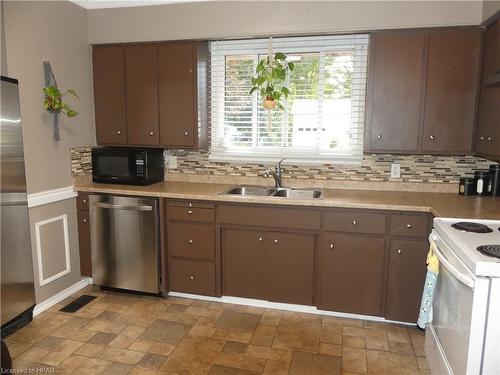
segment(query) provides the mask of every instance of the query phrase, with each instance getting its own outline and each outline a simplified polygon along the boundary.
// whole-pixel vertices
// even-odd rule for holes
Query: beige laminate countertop
[[[356,190],[326,189],[323,199],[291,199],[280,197],[247,197],[223,195],[219,194],[235,186],[226,184],[166,181],[147,186],[138,186],[90,183],[77,183],[74,187],[75,191],[115,194],[211,201],[228,202],[321,207],[358,208],[430,212],[437,217],[444,217],[478,219],[493,219],[500,220],[500,197],[467,197],[452,193],[405,192],[394,191]]]

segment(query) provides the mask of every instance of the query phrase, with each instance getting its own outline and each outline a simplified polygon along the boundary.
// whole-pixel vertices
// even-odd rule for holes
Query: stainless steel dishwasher
[[[94,284],[102,286],[156,294],[160,292],[159,263],[159,239],[158,200],[154,198],[117,196],[93,194],[89,196],[90,208],[92,273]]]

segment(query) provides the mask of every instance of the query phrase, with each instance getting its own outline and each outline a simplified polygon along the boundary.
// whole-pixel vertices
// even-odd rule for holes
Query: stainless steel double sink
[[[241,196],[258,196],[279,197],[301,199],[322,199],[324,194],[323,190],[318,189],[298,188],[277,188],[257,186],[238,186],[230,189],[220,194],[226,195]]]

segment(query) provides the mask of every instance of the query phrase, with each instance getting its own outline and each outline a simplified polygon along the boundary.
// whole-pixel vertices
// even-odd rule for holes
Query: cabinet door
[[[249,230],[224,229],[222,233],[222,252],[223,294],[226,295],[262,299],[267,300],[269,295],[268,290],[268,269],[267,248],[270,238],[262,232]]]
[[[126,123],[125,94],[124,52],[123,46],[93,46],[93,81],[94,91],[95,113],[96,136],[98,144],[127,144]]]
[[[494,87],[483,87],[481,91],[480,98],[478,116],[478,128],[476,134],[476,152],[482,155],[491,157],[493,159],[500,160],[500,86]]]
[[[312,305],[314,286],[313,287],[315,235],[272,232],[268,234],[270,241],[267,241],[269,249],[269,298],[271,301],[306,305]]]
[[[158,50],[159,92],[160,144],[166,147],[194,147],[197,130],[197,116],[196,59],[196,42],[172,42],[159,45]]]
[[[483,83],[491,76],[500,71],[500,20],[497,20],[496,22],[487,27],[484,35],[483,54],[483,60],[482,73]]]
[[[425,281],[426,269],[426,258],[429,246],[427,240],[417,241],[412,241],[392,240],[390,253],[388,285],[386,301],[386,319],[416,323],[418,317],[423,287]]]
[[[128,144],[133,145],[159,145],[158,99],[157,51],[156,45],[148,44],[129,45],[125,49],[125,71],[126,93],[126,106],[127,122]]]
[[[368,103],[367,137],[366,145],[369,152],[400,152],[405,153],[416,152],[418,148],[419,131],[421,120],[421,108],[423,89],[424,57],[426,38],[424,32],[404,32],[399,31],[375,33],[372,37],[371,44],[369,73],[370,85]]]
[[[380,316],[383,292],[385,242],[383,238],[365,237],[360,236],[328,233],[324,234],[320,251],[320,259],[319,263],[321,268],[320,293],[320,299],[319,308],[326,310]]]
[[[433,153],[470,153],[472,149],[472,142],[477,92],[481,35],[479,29],[459,29],[457,30],[435,31],[430,33],[427,78],[425,99],[424,124],[422,139],[422,151]]]
[[[80,260],[80,267],[81,275],[91,277],[92,275],[92,263],[91,259],[90,236],[90,232],[89,213],[84,211],[77,211],[78,231],[79,250]]]

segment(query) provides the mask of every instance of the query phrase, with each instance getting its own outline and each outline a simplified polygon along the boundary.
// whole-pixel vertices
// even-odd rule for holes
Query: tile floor
[[[236,375],[265,374],[323,375],[350,374],[418,375],[429,374],[424,352],[424,334],[416,329],[382,323],[282,311],[213,302],[176,298],[165,299],[105,292],[92,287],[87,288],[34,318],[33,322],[10,336],[6,340],[16,368],[55,369],[56,374],[206,374]],[[98,297],[76,313],[61,313],[59,309],[81,294],[91,294]]]

